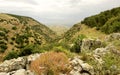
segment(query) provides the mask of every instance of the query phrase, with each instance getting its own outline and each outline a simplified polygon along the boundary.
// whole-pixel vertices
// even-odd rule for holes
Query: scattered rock
[[[93,75],[94,74],[94,70],[93,67],[81,60],[80,59],[79,57],[74,57],[70,62],[70,63],[72,67],[72,71],[71,69],[70,75]]]
[[[120,40],[120,33],[114,33],[110,34],[110,35],[106,37],[106,41],[111,41],[116,40]]]
[[[94,54],[97,55],[101,56],[106,54],[106,53],[110,51],[106,48],[98,48],[94,50]]]

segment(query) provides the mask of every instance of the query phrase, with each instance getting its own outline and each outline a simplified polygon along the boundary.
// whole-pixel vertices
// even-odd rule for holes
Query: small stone
[[[3,72],[1,72],[0,75],[7,75],[7,73]]]
[[[17,70],[14,74],[15,75],[27,75],[25,73],[25,69],[19,69],[21,70]]]

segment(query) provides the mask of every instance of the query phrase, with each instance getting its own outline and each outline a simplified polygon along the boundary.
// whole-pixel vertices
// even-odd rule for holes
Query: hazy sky
[[[33,17],[33,18],[38,20],[39,21],[44,24],[51,25],[72,25],[76,23],[81,21],[83,19],[88,16],[93,15],[105,10],[120,6],[120,0],[0,0],[0,12],[3,13],[10,13],[15,14],[28,16]]]

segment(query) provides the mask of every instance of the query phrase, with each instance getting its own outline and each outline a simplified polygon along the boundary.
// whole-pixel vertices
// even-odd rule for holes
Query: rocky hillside
[[[11,51],[18,51],[17,54],[20,50],[24,50],[29,48],[30,47],[36,48],[37,44],[38,46],[40,45],[44,45],[42,44],[48,43],[53,40],[56,36],[54,32],[44,25],[33,19],[29,17],[21,16],[10,14],[2,14],[4,13],[0,14],[0,57],[2,58],[6,55]],[[31,52],[27,52],[27,54],[31,54]],[[22,53],[19,55],[23,55],[26,53]],[[2,60],[1,58],[0,60]]]
[[[16,58],[17,59],[6,60],[0,64],[0,75],[119,75],[120,73],[120,52],[113,43],[114,41],[118,40],[120,44],[120,33],[115,33],[107,36],[106,37],[105,42],[102,41],[98,39],[85,38],[84,37],[80,43],[80,38],[79,41],[78,39],[76,44],[73,45],[74,49],[71,49],[71,54],[70,52],[66,50],[66,51],[63,50],[51,51],[43,53],[31,54],[32,55]],[[105,43],[106,41],[106,45]],[[69,53],[69,57],[68,55]]]

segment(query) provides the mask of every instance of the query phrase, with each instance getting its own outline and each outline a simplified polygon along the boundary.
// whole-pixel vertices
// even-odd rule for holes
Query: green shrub
[[[2,40],[0,40],[0,44],[3,44],[6,43]]]
[[[0,32],[0,36],[5,36],[5,33],[4,32]]]
[[[18,53],[16,51],[12,51],[8,53],[4,58],[4,60],[9,60],[10,59],[17,58],[18,57]]]
[[[9,30],[6,29],[1,27],[0,25],[0,30],[6,33],[10,32],[9,31]]]
[[[85,38],[86,38],[86,36],[82,34],[81,35],[80,34],[74,43],[74,45],[71,49],[70,48],[71,52],[80,53],[81,51],[82,40]]]
[[[24,56],[32,54],[34,49],[34,45],[30,44],[32,45],[28,45],[21,49],[20,54],[19,52],[19,56]]]
[[[17,30],[17,27],[15,25],[13,28],[12,26],[12,30]]]
[[[0,52],[4,52],[7,48],[7,46],[3,44],[1,45],[0,46],[1,49]]]
[[[22,36],[18,35],[15,40],[16,43],[19,44],[23,44],[24,40],[24,38]]]
[[[11,40],[14,41],[15,39],[15,37],[12,37]]]
[[[101,31],[106,33],[109,34],[115,32],[120,32],[120,21],[119,23],[120,18],[119,15],[118,17],[110,18],[112,19],[108,20],[109,21],[105,23],[105,24],[101,29]]]

